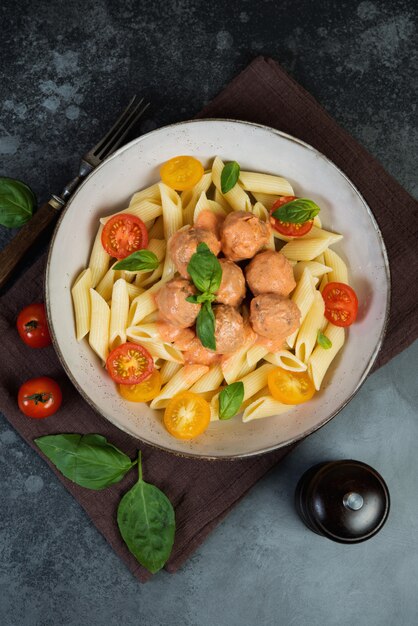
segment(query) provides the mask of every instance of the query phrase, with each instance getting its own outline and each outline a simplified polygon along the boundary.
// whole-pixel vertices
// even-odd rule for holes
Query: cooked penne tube
[[[148,199],[143,199],[133,203],[132,201],[129,207],[100,219],[101,224],[104,225],[112,218],[120,214],[130,214],[141,219],[142,221],[146,223],[154,220],[162,214],[162,208],[161,203],[157,203],[153,202]]]
[[[328,323],[323,332],[327,338],[331,341],[332,345],[329,349],[325,349],[319,345],[316,346],[308,362],[308,372],[314,384],[316,390],[320,389],[324,377],[331,363],[343,345],[345,340],[345,333],[344,328],[335,326],[330,323]]]
[[[292,406],[283,404],[276,400],[269,395],[257,399],[244,409],[242,420],[245,423],[255,419],[278,415],[285,413],[292,409]]]
[[[303,324],[306,316],[314,300],[315,288],[315,282],[309,270],[305,268],[302,274],[302,276],[293,293],[291,299],[298,307],[301,313],[300,323]],[[298,330],[285,339],[290,348],[293,348],[298,332]]]
[[[105,362],[108,355],[108,341],[109,335],[110,313],[109,307],[105,300],[92,288],[90,289],[91,305],[91,319],[89,337],[89,343],[92,349],[96,352],[103,362]]]
[[[325,238],[315,238],[309,239],[301,237],[290,241],[280,250],[289,260],[300,261],[310,261],[325,251],[329,244],[329,240]]]
[[[210,368],[208,372],[201,377],[193,386],[190,390],[195,393],[201,393],[215,390],[219,388],[223,380],[223,374],[222,369],[220,365],[215,365]]]
[[[327,277],[329,282],[339,282],[349,284],[348,271],[346,263],[342,259],[339,255],[332,250],[328,248],[324,251],[324,256],[326,264],[332,268],[330,272]]]
[[[305,268],[309,269],[310,273],[315,277],[321,277],[325,274],[332,271],[332,268],[322,263],[320,263],[314,260],[315,261],[300,261],[294,265],[293,270],[295,280],[299,281]]]
[[[146,291],[138,296],[132,301],[128,318],[128,322],[130,326],[136,326],[148,315],[157,310],[157,304],[155,300],[155,294],[160,289],[164,281],[160,281],[156,283]]]
[[[142,190],[135,193],[132,197],[130,201],[130,205],[135,204],[141,201],[146,200],[155,202],[160,204],[161,200],[160,191],[158,183],[156,183]]]
[[[201,365],[186,365],[177,372],[165,386],[157,397],[150,404],[151,408],[156,409],[161,409],[166,407],[170,399],[181,392],[190,389],[197,380],[207,373],[209,367]]]
[[[165,342],[160,339],[146,337],[137,334],[136,327],[127,327],[126,334],[128,340],[143,346],[154,357],[158,357],[166,360],[167,361],[173,361],[179,363],[183,363],[184,361],[183,353],[177,348],[169,342]]]
[[[220,190],[215,187],[214,192],[214,201],[221,206],[225,211],[227,215],[230,211],[231,213],[232,208],[228,203],[222,194]]]
[[[104,226],[100,225],[96,235],[89,261],[88,267],[91,269],[91,283],[94,289],[106,273],[108,269],[111,257],[104,249],[101,240],[101,236]]]
[[[260,202],[256,202],[251,211],[261,220],[265,222],[269,222],[269,213],[265,207]],[[268,243],[265,247],[268,249],[275,250],[275,240],[272,228],[271,230]]]
[[[162,385],[166,384],[167,382],[173,378],[173,377],[183,366],[182,364],[174,361],[164,361],[164,362],[160,370],[161,380]]]
[[[212,212],[222,216],[226,216],[226,212],[224,208],[218,203],[214,201],[207,199],[205,192],[202,193],[196,205],[192,219],[192,222],[195,223],[200,213],[204,210],[208,210]]]
[[[91,307],[90,289],[92,286],[92,273],[90,267],[81,272],[77,278],[71,290],[73,303],[76,326],[76,338],[78,342],[90,331]]]
[[[230,190],[226,194],[222,194],[225,199],[232,208],[237,211],[251,211],[251,201],[248,195],[238,183]],[[223,161],[218,156],[214,160],[212,167],[212,181],[221,194],[222,193],[221,186],[221,176],[224,165]]]
[[[315,289],[313,302],[298,332],[295,347],[295,356],[306,364],[316,344],[317,340],[318,332],[321,328],[324,318],[324,301],[320,292]]]
[[[241,171],[239,179],[245,191],[268,194],[274,194],[280,196],[293,196],[294,192],[292,187],[288,180],[279,176],[266,174],[255,172]]]
[[[171,236],[183,226],[183,210],[180,196],[172,189],[163,183],[159,183],[162,204],[164,225],[164,237],[166,242],[168,243]],[[169,255],[166,255],[162,277],[169,281],[174,275],[177,269]]]
[[[134,326],[130,326],[127,330],[130,334],[134,334],[137,337],[151,338],[161,340],[159,329],[157,323],[145,323],[141,322],[141,324]]]
[[[249,348],[246,354],[246,358],[247,362],[250,366],[255,365],[270,351],[266,347],[261,345],[256,344]]]
[[[164,239],[151,239],[148,245],[147,250],[154,253],[160,263],[164,260],[166,252],[166,243]],[[150,276],[153,273],[148,270],[140,270],[135,273],[135,283],[137,286],[141,286],[144,280]]]
[[[206,194],[212,182],[211,172],[209,172],[204,174],[200,180],[192,189],[183,191],[181,195],[181,200],[183,208],[183,220],[184,224],[190,224],[194,222],[193,217],[199,198],[201,198],[202,194]]]
[[[109,347],[110,351],[121,344],[126,342],[126,328],[129,309],[129,298],[126,280],[121,278],[116,281],[113,286],[110,313]]]
[[[296,357],[293,353],[288,350],[281,350],[274,353],[269,353],[263,358],[268,362],[287,370],[297,372],[306,371],[307,365],[302,361]]]
[[[269,213],[272,208],[273,204],[275,203],[277,199],[277,195],[267,194],[265,193],[251,192],[257,202],[259,202],[266,208]]]
[[[274,365],[269,363],[265,363],[251,373],[243,377],[241,381],[244,385],[244,393],[243,402],[244,402],[251,397],[261,389],[267,385],[267,377],[270,371],[276,368]]]
[[[131,302],[135,297],[136,297],[145,291],[143,288],[136,285],[132,283],[126,283],[129,298]]]
[[[161,216],[156,219],[153,225],[148,232],[149,240],[154,239],[164,239],[164,222],[162,214]]]
[[[106,301],[110,300],[112,293],[114,282],[120,278],[121,278],[122,272],[118,270],[113,270],[113,265],[106,273],[98,284],[96,288],[97,293]]]

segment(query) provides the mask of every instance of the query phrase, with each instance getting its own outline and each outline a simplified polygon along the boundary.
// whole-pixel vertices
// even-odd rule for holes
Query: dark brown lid
[[[296,492],[296,505],[303,520],[312,530],[335,541],[345,543],[355,543],[368,539],[380,530],[388,516],[390,501],[388,489],[382,477],[371,467],[364,463],[353,460],[342,460],[316,465],[304,474],[299,482]]]

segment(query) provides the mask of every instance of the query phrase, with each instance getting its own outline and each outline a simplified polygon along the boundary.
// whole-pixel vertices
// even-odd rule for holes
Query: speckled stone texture
[[[369,379],[354,400],[330,424],[307,440],[252,491],[177,575],[162,573],[142,587],[136,582],[40,458],[0,418],[0,623],[4,626],[95,626],[123,624],[194,626],[311,625],[411,626],[418,623],[416,584],[418,576],[418,505],[416,494],[418,422],[416,373],[418,366],[417,343]],[[2,1],[2,79],[0,83],[0,173],[27,181],[42,201],[75,174],[79,155],[99,138],[135,91],[146,96],[154,105],[141,127],[142,133],[169,122],[190,118],[260,52],[275,58],[412,193],[417,195],[417,4],[412,0],[345,2],[284,1],[193,2],[184,0],[151,1]],[[386,527],[373,540],[354,546],[341,546],[308,532],[296,516],[292,500],[295,483],[306,468],[319,461],[348,457],[360,459],[376,467],[388,481],[393,506]],[[0,246],[14,233],[0,227]]]

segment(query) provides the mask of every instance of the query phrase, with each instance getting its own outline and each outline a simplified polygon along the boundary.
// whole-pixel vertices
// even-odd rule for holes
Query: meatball
[[[245,259],[251,258],[258,252],[268,243],[270,234],[270,226],[249,212],[241,211],[229,213],[223,224],[221,232],[221,240],[222,250],[226,257],[233,261],[239,261]]]
[[[194,224],[194,228],[200,228],[209,231],[213,232],[218,239],[220,239],[220,231],[225,218],[225,214],[220,214],[208,209],[203,209],[199,214]]]
[[[273,293],[286,297],[297,286],[294,278],[292,266],[283,254],[271,250],[267,250],[256,255],[251,261],[246,269],[246,279],[251,290],[255,296],[264,293]]]
[[[231,306],[223,305],[217,305],[212,308],[215,316],[215,330],[216,352],[222,354],[235,352],[243,344],[245,335],[244,324],[243,318],[238,311]]]
[[[203,242],[207,244],[211,251],[217,256],[221,248],[219,241],[213,232],[203,229],[190,227],[190,228],[178,231],[170,239],[168,245],[168,252],[179,273],[185,278],[190,278],[186,268],[192,256],[196,251],[198,244]]]
[[[163,285],[156,295],[156,300],[158,308],[165,320],[178,327],[185,328],[192,326],[194,324],[200,309],[201,305],[187,302],[186,298],[197,293],[193,285],[187,280],[183,278],[174,278]]]
[[[250,309],[250,322],[253,329],[257,334],[270,339],[275,339],[280,337],[285,338],[292,334],[299,327],[301,314],[299,309],[293,301],[276,294],[269,293],[256,296],[251,302]]]
[[[240,267],[230,260],[223,258],[219,260],[222,270],[222,278],[221,283],[216,295],[216,302],[235,307],[239,306],[245,296],[246,290],[246,285],[243,273]]]

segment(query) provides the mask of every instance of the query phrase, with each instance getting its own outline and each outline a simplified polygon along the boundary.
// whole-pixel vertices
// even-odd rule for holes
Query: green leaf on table
[[[32,216],[34,207],[36,206],[36,198],[32,190],[24,183],[18,180],[6,177],[0,177],[0,224],[9,228],[18,228],[25,224]]]
[[[206,302],[203,303],[196,320],[196,333],[203,346],[211,350],[216,350],[215,329],[215,317],[210,302]]]
[[[145,249],[141,249],[133,253],[120,261],[113,266],[113,270],[123,270],[136,272],[143,271],[152,271],[158,268],[159,264],[159,261],[156,255],[151,251]]]
[[[324,349],[329,349],[332,347],[332,343],[330,339],[324,334],[323,334],[321,330],[318,330],[317,341],[320,346]]]
[[[219,397],[219,420],[226,420],[231,418],[238,413],[240,407],[243,401],[244,395],[244,384],[240,380],[229,385],[220,392]]]
[[[315,216],[320,212],[320,208],[314,201],[304,198],[298,198],[281,206],[272,213],[272,216],[282,222],[287,223],[301,224],[314,219]]]
[[[138,461],[132,462],[128,456],[107,441],[105,437],[97,434],[59,434],[40,437],[34,440],[38,447],[66,478],[81,486],[94,490],[100,490],[121,480],[124,476]]]
[[[198,244],[196,252],[192,256],[187,266],[187,270],[196,288],[203,293],[214,293],[219,289],[222,278],[222,268],[220,262],[206,244],[202,242]]]
[[[225,164],[222,171],[221,176],[221,190],[223,194],[224,194],[231,190],[235,186],[239,179],[240,171],[240,165],[236,161],[232,161]]]
[[[129,550],[141,564],[152,573],[156,573],[164,566],[170,555],[174,541],[175,531],[175,516],[173,506],[165,494],[154,485],[144,482],[142,474],[141,452],[138,457],[139,481],[124,495],[119,504],[117,514],[117,521],[120,532]]]

